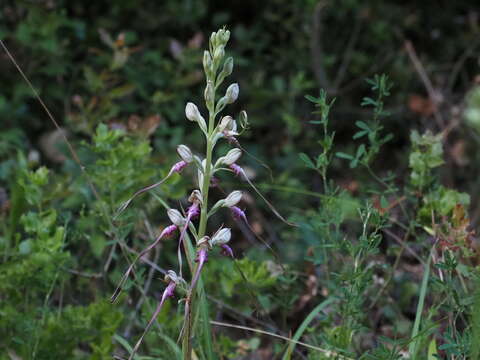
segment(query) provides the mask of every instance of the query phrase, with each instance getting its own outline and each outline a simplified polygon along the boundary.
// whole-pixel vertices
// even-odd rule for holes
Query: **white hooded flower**
[[[223,228],[219,230],[218,230],[212,237],[209,242],[212,247],[216,245],[221,245],[225,244],[229,242],[231,238],[231,229],[229,228]]]
[[[177,152],[182,160],[186,162],[187,163],[191,163],[193,160],[193,155],[190,149],[185,145],[182,144],[177,147]]]
[[[225,97],[226,97],[228,105],[236,101],[238,97],[239,93],[239,87],[237,83],[233,83],[227,88]]]
[[[224,206],[227,207],[232,207],[238,204],[241,200],[243,195],[241,191],[236,190],[236,191],[231,192],[224,200]]]
[[[184,226],[186,221],[185,219],[179,211],[175,209],[168,209],[167,212],[167,214],[171,222],[175,225],[180,227]]]
[[[231,165],[237,161],[240,157],[242,153],[240,149],[236,148],[229,150],[229,152],[224,156],[219,158],[216,163],[215,166],[222,165],[227,165],[227,166]]]

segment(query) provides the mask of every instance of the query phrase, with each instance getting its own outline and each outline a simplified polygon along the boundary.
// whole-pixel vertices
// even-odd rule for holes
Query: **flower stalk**
[[[120,211],[124,211],[135,197],[160,185],[175,173],[180,173],[187,165],[192,164],[197,170],[198,188],[192,192],[188,200],[191,204],[183,215],[178,209],[168,209],[167,214],[171,223],[154,242],[141,252],[127,270],[112,298],[116,298],[138,259],[155,247],[161,239],[171,234],[176,230],[180,232],[177,249],[179,272],[179,276],[172,274],[161,300],[144,333],[135,346],[134,353],[138,349],[145,334],[151,326],[167,298],[173,296],[173,291],[180,280],[186,285],[185,312],[181,335],[183,360],[192,360],[193,348],[192,344],[195,333],[194,319],[197,319],[197,312],[201,307],[204,324],[206,352],[212,354],[207,311],[202,304],[205,296],[201,279],[201,274],[207,262],[209,251],[216,247],[220,248],[221,253],[233,259],[233,250],[228,244],[231,237],[231,229],[221,227],[211,237],[207,235],[208,218],[221,208],[226,208],[231,210],[235,218],[249,224],[243,211],[236,206],[242,199],[242,192],[237,190],[230,193],[226,198],[219,201],[209,208],[209,191],[214,185],[215,173],[221,171],[231,171],[244,180],[256,191],[279,218],[288,223],[258,191],[240,166],[236,164],[242,154],[241,146],[235,147],[213,162],[213,153],[215,146],[220,139],[225,139],[230,143],[235,138],[235,144],[239,144],[235,137],[241,134],[237,130],[237,122],[231,115],[219,116],[226,106],[236,101],[239,95],[239,87],[237,83],[230,84],[223,95],[217,100],[216,92],[227,76],[231,74],[233,67],[233,58],[225,59],[225,47],[229,39],[230,34],[228,30],[222,29],[210,36],[209,50],[205,51],[203,63],[206,79],[204,94],[205,105],[208,111],[208,123],[203,116],[199,108],[193,102],[188,102],[185,108],[185,115],[188,120],[197,124],[206,139],[204,159],[194,154],[188,146],[182,144],[177,147],[177,152],[181,160],[173,165],[166,177],[159,182],[139,190],[121,206]],[[189,286],[182,278],[183,255],[186,256],[191,277]],[[247,125],[247,115],[243,110],[239,116],[240,125],[244,130]],[[195,248],[188,238],[188,230],[195,241]],[[198,229],[193,220],[199,217]]]

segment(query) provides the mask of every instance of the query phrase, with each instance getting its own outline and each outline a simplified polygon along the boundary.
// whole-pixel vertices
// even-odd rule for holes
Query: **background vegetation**
[[[140,266],[118,304],[107,302],[130,259],[168,223],[161,200],[183,205],[191,184],[178,176],[154,192],[138,199],[124,217],[114,219],[114,210],[136,190],[164,176],[176,158],[175,145],[185,142],[200,150],[203,142],[192,124],[185,121],[184,108],[187,101],[201,102],[203,90],[202,57],[210,33],[225,25],[232,32],[229,51],[236,61],[233,78],[242,89],[234,110],[248,109],[251,128],[243,138],[243,147],[271,168],[273,175],[251,156],[242,159],[251,177],[278,210],[300,225],[294,229],[278,221],[251,190],[243,202],[255,233],[273,246],[285,268],[246,226],[238,225],[231,242],[239,261],[211,261],[204,271],[217,356],[226,359],[320,359],[335,358],[396,359],[403,355],[419,359],[479,359],[480,303],[477,296],[479,203],[480,89],[480,8],[472,1],[316,1],[312,0],[226,1],[42,1],[6,0],[0,3],[0,35],[61,126],[56,129],[4,51],[0,51],[0,359],[107,359],[128,354],[151,315],[164,286],[161,272],[176,262],[175,243],[166,241]],[[175,300],[166,306],[142,347],[140,359],[171,359],[178,355],[177,339],[183,312]],[[313,349],[249,330],[220,326],[217,322],[239,325],[301,340]],[[225,191],[239,187],[238,181],[223,179]],[[65,135],[75,149],[77,160],[69,150]],[[216,189],[213,198],[223,198],[223,189]],[[234,225],[227,215],[222,223]]]

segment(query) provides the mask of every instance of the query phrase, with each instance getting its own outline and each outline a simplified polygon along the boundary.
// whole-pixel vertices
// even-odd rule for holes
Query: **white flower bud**
[[[227,88],[225,97],[227,98],[227,103],[231,104],[237,100],[239,93],[239,87],[237,83],[233,83]]]
[[[205,73],[209,74],[211,72],[212,66],[212,59],[211,55],[209,51],[205,50],[204,52],[203,63]]]
[[[222,74],[223,72],[223,77],[229,76],[232,73],[233,69],[233,59],[232,57],[228,57],[225,62],[223,66]]]
[[[230,31],[228,30],[224,30],[222,34],[222,40],[224,45],[227,45],[225,44],[229,41],[230,35]]]
[[[201,115],[199,111],[197,106],[193,103],[191,102],[186,103],[185,112],[187,119],[193,122],[197,122]]]
[[[182,144],[177,147],[177,152],[181,159],[187,163],[190,163],[194,160],[193,155],[190,149],[185,145]]]
[[[188,102],[185,108],[185,112],[187,119],[193,122],[197,122],[204,133],[205,132],[207,131],[207,128],[205,120],[201,115],[199,111],[197,106],[193,103],[192,102]]]
[[[231,238],[231,229],[229,228],[222,228],[216,232],[210,240],[209,242],[212,247],[216,245],[220,245],[225,244],[229,242]]]
[[[184,226],[186,221],[185,219],[179,211],[175,209],[168,209],[167,212],[167,214],[171,222],[175,225],[180,226],[178,227]]]
[[[224,206],[227,207],[232,207],[238,204],[242,198],[242,192],[237,190],[230,193],[224,200]]]
[[[221,59],[223,59],[224,55],[225,55],[224,46],[218,46],[215,50],[214,52],[213,59],[216,64],[218,64]]]
[[[228,41],[229,41],[230,35],[230,31],[228,30],[220,29],[215,35],[216,40],[216,44],[217,44],[225,46]]]
[[[212,81],[208,80],[207,85],[204,92],[204,97],[206,102],[209,106],[214,104],[214,94],[215,92],[214,87]]]
[[[217,33],[215,32],[213,32],[210,37],[210,43],[212,47],[215,47],[216,45],[216,37]]]
[[[239,159],[242,154],[241,150],[237,148],[233,148],[235,149],[231,149],[225,156],[222,162],[222,163],[226,165],[230,165],[234,163]]]

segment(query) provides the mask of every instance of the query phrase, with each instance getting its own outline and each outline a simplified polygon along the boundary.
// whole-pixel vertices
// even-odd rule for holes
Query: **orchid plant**
[[[156,309],[143,334],[137,342],[131,353],[129,360],[133,359],[146,333],[154,322],[166,300],[173,296],[177,287],[182,288],[182,293],[186,294],[184,301],[185,311],[183,328],[181,332],[183,359],[191,359],[192,355],[193,324],[196,308],[195,304],[198,285],[202,270],[207,262],[209,252],[216,247],[221,248],[221,253],[233,259],[233,249],[228,245],[231,239],[231,228],[221,227],[209,236],[207,229],[207,223],[209,218],[222,208],[229,209],[235,220],[244,222],[251,229],[244,211],[237,206],[242,198],[242,191],[234,190],[224,198],[209,207],[209,190],[213,183],[214,175],[221,171],[228,171],[244,180],[259,194],[269,207],[280,219],[289,224],[257,189],[237,162],[244,151],[236,137],[249,126],[246,111],[241,111],[238,117],[238,122],[231,116],[220,116],[226,105],[234,103],[239,95],[239,87],[237,83],[230,84],[222,97],[217,100],[217,91],[233,70],[233,57],[225,58],[225,48],[231,33],[223,28],[212,34],[209,40],[209,50],[204,51],[203,64],[206,80],[204,97],[208,115],[208,122],[202,115],[198,107],[193,102],[188,102],[185,108],[186,118],[198,125],[206,140],[205,159],[193,154],[189,147],[182,144],[177,147],[177,152],[181,160],[173,165],[165,178],[160,181],[139,190],[118,209],[119,213],[126,209],[136,197],[162,184],[175,173],[181,173],[185,167],[193,165],[196,169],[198,189],[193,190],[188,199],[190,205],[184,213],[176,209],[168,209],[167,214],[172,224],[166,227],[154,241],[140,253],[126,271],[112,297],[112,302],[116,299],[138,260],[154,248],[163,239],[179,231],[178,248],[178,273],[170,269],[165,279],[167,285]],[[223,139],[236,146],[214,161],[213,154],[216,144]],[[189,284],[184,280],[182,269],[184,255],[192,276]],[[188,231],[195,241],[195,253],[188,252],[190,247]],[[193,221],[199,218],[198,227]],[[269,249],[273,252],[270,246],[266,244]]]

